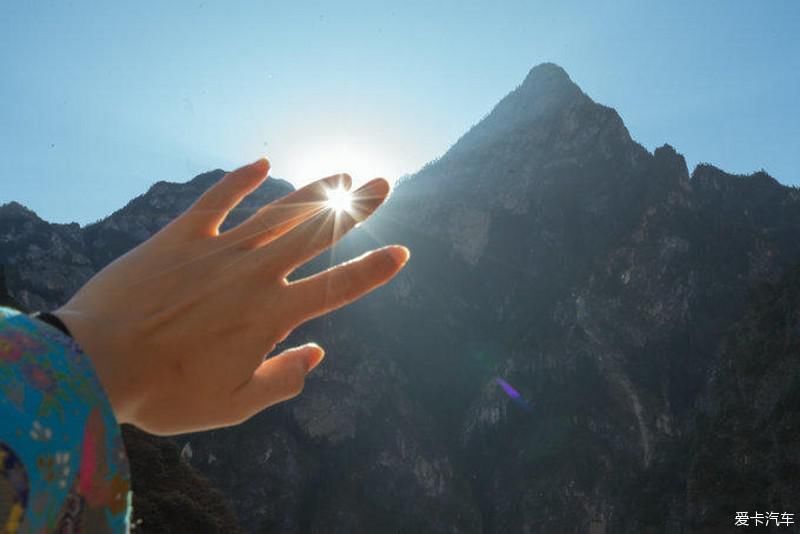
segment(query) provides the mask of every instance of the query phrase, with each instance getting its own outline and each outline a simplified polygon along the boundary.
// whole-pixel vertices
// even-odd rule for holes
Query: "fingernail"
[[[306,358],[305,362],[306,372],[307,373],[311,372],[314,368],[318,366],[320,362],[324,359],[325,354],[324,349],[315,343],[309,343],[303,346],[309,348],[314,348],[319,349],[314,351],[307,351],[305,358]]]
[[[357,189],[354,193],[355,196],[360,197],[364,196],[365,193],[372,193],[383,194],[384,190],[388,194],[390,187],[387,180],[380,178],[376,178],[364,184]]]
[[[259,168],[269,168],[270,164],[269,160],[265,157],[261,157],[251,164],[251,166]]]
[[[403,265],[409,260],[410,256],[410,250],[403,246],[396,245],[390,247],[386,249],[386,253],[390,256],[393,262],[397,265]]]

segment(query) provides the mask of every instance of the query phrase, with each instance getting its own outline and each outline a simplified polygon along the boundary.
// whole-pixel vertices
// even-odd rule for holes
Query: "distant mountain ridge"
[[[800,435],[794,401],[800,393],[795,267],[800,263],[800,190],[782,185],[764,172],[735,177],[707,164],[688,172],[684,158],[668,144],[651,153],[633,140],[615,110],[592,102],[557,64],[534,66],[524,81],[438,159],[399,183],[386,206],[334,249],[336,262],[383,243],[400,242],[412,248],[412,261],[393,283],[352,306],[301,328],[292,339],[312,338],[324,344],[330,357],[310,378],[305,394],[236,428],[178,438],[185,459],[212,479],[231,499],[246,530],[264,532],[729,532],[736,512],[763,506],[790,513],[800,494],[800,478],[785,475],[800,471]],[[33,309],[59,305],[96,270],[157,231],[224,173],[218,169],[183,184],[159,183],[113,215],[91,226],[50,225],[16,203],[0,206],[0,256],[12,295]],[[291,190],[286,182],[268,179],[236,217]],[[742,479],[754,451],[763,451],[761,477]],[[498,387],[498,377],[516,389],[525,406]],[[770,424],[777,425],[767,445],[760,436]],[[330,265],[328,254],[306,270]],[[730,422],[740,431],[712,432]],[[751,381],[745,373],[753,365],[761,366]]]

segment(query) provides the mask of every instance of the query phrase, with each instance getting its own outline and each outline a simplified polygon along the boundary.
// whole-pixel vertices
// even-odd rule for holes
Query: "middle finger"
[[[258,269],[265,269],[281,278],[286,276],[295,269],[318,255],[336,242],[358,223],[370,216],[383,202],[389,194],[390,186],[385,179],[377,178],[364,185],[353,193],[349,208],[341,210],[328,208],[299,225],[253,255],[253,259]]]

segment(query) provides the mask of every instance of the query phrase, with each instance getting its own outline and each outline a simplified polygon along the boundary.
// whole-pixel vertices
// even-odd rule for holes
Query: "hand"
[[[374,179],[353,193],[351,210],[337,212],[326,206],[326,190],[337,187],[350,190],[350,176],[338,175],[320,180],[265,206],[239,225],[221,234],[217,230],[230,211],[266,178],[270,163],[263,158],[226,175],[199,198],[193,206],[144,243],[116,260],[91,279],[67,304],[55,312],[89,356],[106,391],[118,421],[132,423],[154,434],[174,434],[237,424],[269,406],[300,394],[306,374],[320,362],[325,352],[316,344],[303,345],[264,359],[297,325],[347,304],[391,279],[406,262],[410,253],[402,246],[385,247],[320,273],[289,283],[286,278],[292,271],[328,248],[353,226],[370,215],[383,202],[391,189],[384,179]]]

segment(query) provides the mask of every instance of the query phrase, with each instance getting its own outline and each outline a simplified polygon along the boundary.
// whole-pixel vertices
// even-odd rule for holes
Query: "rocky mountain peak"
[[[550,95],[572,96],[575,97],[583,94],[579,87],[574,83],[566,71],[561,67],[554,63],[542,63],[532,68],[521,85],[517,89],[521,95],[537,98],[541,98]]]
[[[689,174],[687,165],[684,156],[677,152],[675,148],[668,144],[665,144],[655,149],[653,155],[654,163],[657,168],[661,169],[663,173],[670,176],[671,180],[680,184],[687,185],[689,180]]]
[[[580,103],[591,103],[591,101],[569,77],[562,68],[552,63],[544,63],[531,69],[523,83],[503,98],[488,115],[465,134],[451,149],[448,154],[473,150],[522,128],[532,128],[534,123],[554,118]]]
[[[196,176],[187,183],[206,189],[218,181],[226,172],[220,168],[205,172]]]
[[[468,166],[483,176],[496,175],[491,183],[497,183],[498,176],[487,167],[501,165],[513,170],[516,177],[522,176],[521,170],[536,167],[544,160],[554,156],[563,164],[568,164],[595,165],[589,160],[606,161],[617,159],[639,165],[648,158],[647,151],[632,139],[621,118],[614,109],[596,103],[575,84],[561,67],[552,63],[544,63],[531,69],[523,82],[500,101],[491,112],[461,137],[438,162],[451,167],[452,171],[444,174],[462,173]],[[440,169],[430,169],[435,173],[442,173]]]
[[[695,169],[692,174],[692,182],[695,187],[716,190],[722,190],[732,188],[762,188],[768,190],[778,190],[782,191],[786,188],[766,172],[762,170],[746,175],[739,175],[727,173],[715,166],[707,163],[700,163]]]
[[[7,217],[20,217],[28,219],[39,219],[35,212],[15,201],[11,201],[0,205],[0,216]]]

